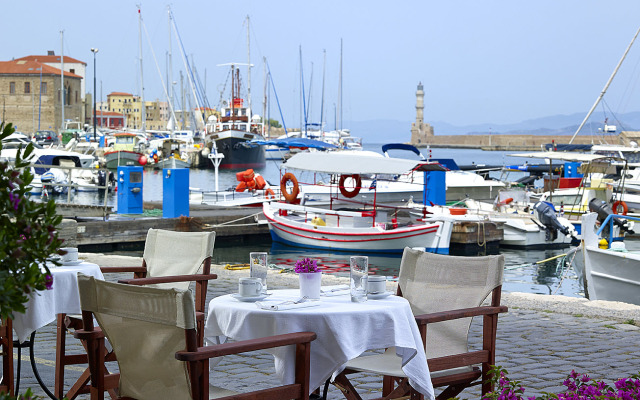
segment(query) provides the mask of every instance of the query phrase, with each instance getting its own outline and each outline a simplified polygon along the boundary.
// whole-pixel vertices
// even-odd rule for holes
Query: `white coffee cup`
[[[386,290],[386,276],[376,275],[370,275],[368,278],[368,293],[373,294],[384,293]]]
[[[66,248],[61,248],[62,251],[66,251],[66,254],[62,255],[61,258],[62,263],[76,262],[78,259],[78,250],[77,248],[69,247],[64,247]]]
[[[263,286],[260,278],[243,277],[239,279],[239,286],[238,290],[240,296],[245,297],[255,297],[260,295],[262,291]]]

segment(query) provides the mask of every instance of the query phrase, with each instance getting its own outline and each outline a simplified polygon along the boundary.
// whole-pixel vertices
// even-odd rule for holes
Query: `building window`
[[[30,89],[30,82],[25,82],[24,85],[24,92],[25,94],[29,94],[31,92]]]
[[[42,82],[41,85],[41,91],[40,89],[41,94],[47,94],[47,84],[46,82]]]
[[[10,82],[10,94],[15,94],[15,82]]]
[[[75,91],[75,102],[78,103],[78,91]]]
[[[75,74],[75,69],[70,69],[70,72],[74,74]]]

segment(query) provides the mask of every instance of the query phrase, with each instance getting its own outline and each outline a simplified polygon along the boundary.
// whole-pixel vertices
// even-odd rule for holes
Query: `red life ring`
[[[282,176],[280,187],[282,193],[285,199],[289,203],[294,203],[296,200],[299,193],[299,189],[298,182],[295,176],[291,173],[287,173]],[[287,192],[287,184],[290,180],[293,185],[291,192]]]
[[[361,178],[359,174],[355,174],[351,175],[341,175],[339,182],[339,188],[340,192],[344,197],[348,198],[352,198],[356,196],[359,192],[361,188],[362,184]],[[346,178],[352,178],[355,182],[355,186],[352,191],[348,191],[344,185]]]
[[[628,207],[626,203],[623,201],[617,201],[613,203],[612,208],[613,212],[616,214],[627,215],[628,211]],[[622,208],[622,213],[619,213],[617,208],[621,206]]]

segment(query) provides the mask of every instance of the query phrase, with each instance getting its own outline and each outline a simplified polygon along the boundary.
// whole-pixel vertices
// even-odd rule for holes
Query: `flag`
[[[374,179],[371,184],[369,188],[369,190],[373,190],[376,189],[377,181],[377,179]]]

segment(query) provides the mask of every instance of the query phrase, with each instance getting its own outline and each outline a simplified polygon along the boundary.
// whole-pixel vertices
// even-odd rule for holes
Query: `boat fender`
[[[236,186],[235,191],[238,192],[243,192],[247,187],[247,183],[245,182],[241,182]]]
[[[397,218],[392,218],[392,225],[393,229],[399,228],[398,227],[398,225]]]
[[[285,173],[282,178],[280,186],[281,191],[285,199],[289,203],[294,203],[296,200],[299,193],[299,187],[298,182],[295,176],[291,173]],[[287,189],[287,184],[290,180],[293,186],[290,193]]]
[[[321,218],[317,216],[313,218],[311,222],[313,224],[311,225],[320,226],[326,226],[326,225],[325,221]]]
[[[608,249],[609,245],[607,239],[603,238],[599,241],[598,246],[601,249]]]
[[[260,175],[256,174],[255,179],[256,185],[256,189],[257,189],[261,190],[265,188],[266,184],[266,182],[264,178]]]
[[[351,175],[341,175],[339,182],[339,188],[340,192],[344,197],[348,198],[352,198],[356,196],[359,192],[361,188],[362,184],[361,178],[359,174],[355,174]],[[352,178],[355,182],[355,186],[352,191],[349,191],[344,185],[346,178]]]
[[[509,204],[513,201],[513,198],[508,198],[504,200],[499,202],[498,205],[501,206]]]
[[[627,215],[628,211],[628,207],[625,201],[617,201],[613,203],[612,208],[613,212],[617,214],[623,215]],[[619,210],[619,206],[620,207],[622,208],[622,212],[620,214]]]

